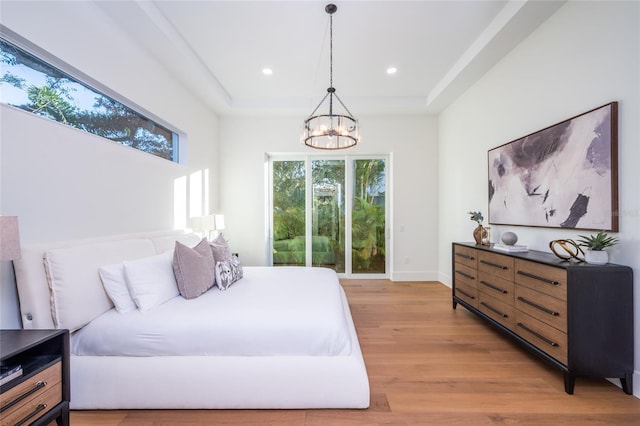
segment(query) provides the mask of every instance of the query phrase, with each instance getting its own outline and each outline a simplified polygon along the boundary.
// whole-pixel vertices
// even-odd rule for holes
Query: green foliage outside
[[[278,161],[273,163],[273,235],[274,241],[293,239],[297,236],[301,236],[305,235],[305,166],[304,161]]]
[[[385,273],[386,248],[385,229],[385,160],[356,160],[355,165],[354,195],[352,213],[352,272],[357,273]]]
[[[385,160],[356,160],[354,164],[354,197],[352,201],[352,272],[357,273],[385,273],[386,242],[385,235]],[[345,190],[345,166],[343,160],[312,160],[313,191],[312,256],[314,265],[329,266],[340,272],[345,272]],[[286,256],[281,252],[295,245],[296,250],[303,250],[297,237],[305,235],[305,161],[274,161],[273,169],[274,264],[278,264],[277,260],[289,260],[293,264],[304,265],[304,257],[297,251],[296,255]],[[333,252],[332,257],[320,251],[327,238]],[[285,241],[290,243],[284,246]]]
[[[56,68],[3,40],[0,40],[0,62],[2,66],[0,78],[0,87],[11,87],[23,92],[27,99],[27,103],[17,103],[1,98],[2,102],[35,114],[82,130],[175,162],[173,146],[173,132],[159,125],[120,103],[88,87]],[[92,106],[81,106],[82,102],[86,104],[88,99],[93,99]]]

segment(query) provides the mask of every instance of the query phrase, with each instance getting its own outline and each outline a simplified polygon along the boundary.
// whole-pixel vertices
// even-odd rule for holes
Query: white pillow
[[[130,293],[138,308],[142,311],[146,311],[167,301],[179,295],[178,289],[172,265],[174,254],[172,249],[162,254],[133,261],[123,261],[126,281]]]
[[[77,245],[49,250],[45,254],[44,260],[47,279],[51,292],[52,317],[56,328],[65,328],[74,331],[82,327],[101,314],[113,308],[113,304],[105,290],[98,273],[98,268],[102,266],[153,255],[155,251],[151,241],[138,239],[121,240]]]
[[[117,311],[122,314],[136,310],[137,306],[131,296],[127,286],[124,271],[124,265],[120,263],[118,264],[107,265],[99,268],[98,271],[104,287],[108,295],[114,304]]]

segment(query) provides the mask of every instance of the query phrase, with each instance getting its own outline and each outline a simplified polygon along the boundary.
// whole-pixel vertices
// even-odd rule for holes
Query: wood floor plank
[[[122,410],[112,411],[71,411],[71,424],[85,426],[140,425],[314,425],[537,425],[640,425],[640,400],[623,392],[619,387],[604,379],[577,378],[574,395],[565,394],[562,373],[550,367],[461,307],[452,310],[451,289],[437,282],[391,282],[387,280],[344,280],[343,285],[347,293],[369,375],[371,391],[371,407],[366,410]]]

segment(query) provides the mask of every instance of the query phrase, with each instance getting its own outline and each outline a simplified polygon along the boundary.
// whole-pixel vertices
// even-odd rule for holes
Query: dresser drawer
[[[515,288],[515,305],[517,309],[563,332],[567,333],[567,306],[566,301],[536,291],[518,284]]]
[[[455,295],[466,302],[472,306],[476,308],[478,307],[478,291],[475,286],[471,286],[463,282],[457,281],[455,288]]]
[[[567,334],[560,331],[555,328],[520,311],[516,310],[516,323],[515,332],[522,337],[565,365],[568,363]]]
[[[511,305],[506,304],[493,297],[479,291],[479,298],[478,309],[482,312],[501,324],[510,329],[513,330],[515,325],[515,308]]]
[[[458,245],[454,245],[454,257],[453,261],[460,264],[463,264],[474,269],[478,268],[477,267],[477,250],[472,248]]]
[[[514,275],[514,258],[508,256],[482,251],[478,251],[478,270],[507,280],[513,281]]]
[[[514,285],[513,281],[503,279],[485,272],[480,272],[478,278],[478,287],[479,291],[483,292],[493,297],[506,304],[513,306],[514,304]]]
[[[515,282],[524,286],[566,301],[567,299],[567,282],[566,273],[564,269],[554,267],[520,259],[515,259]]]
[[[454,271],[455,275],[456,285],[460,282],[464,283],[470,286],[477,287],[477,270],[467,266],[463,264],[455,263],[454,266]]]
[[[3,393],[0,398],[1,420],[0,424],[3,426],[8,425],[13,425],[31,413],[37,413],[30,417],[30,423],[37,418],[62,401],[62,369],[61,362],[59,361],[30,378]]]

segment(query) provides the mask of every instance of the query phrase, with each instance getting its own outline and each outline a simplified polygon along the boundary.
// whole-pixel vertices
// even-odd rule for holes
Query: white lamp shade
[[[193,217],[189,218],[188,223],[189,228],[190,228],[195,232],[201,232],[203,229],[203,222],[202,217],[198,216],[199,217]]]
[[[218,231],[225,229],[224,215],[222,214],[219,214],[215,215],[215,230],[219,230]]]
[[[215,229],[215,222],[214,215],[208,215],[206,216],[201,216],[193,217],[189,219],[189,227],[195,232],[207,232],[211,230]]]
[[[17,216],[0,216],[0,260],[5,261],[19,259],[21,256],[20,240],[19,235],[18,220]]]
[[[215,216],[213,215],[202,216],[203,226],[203,230],[206,231],[214,230],[215,228]]]

